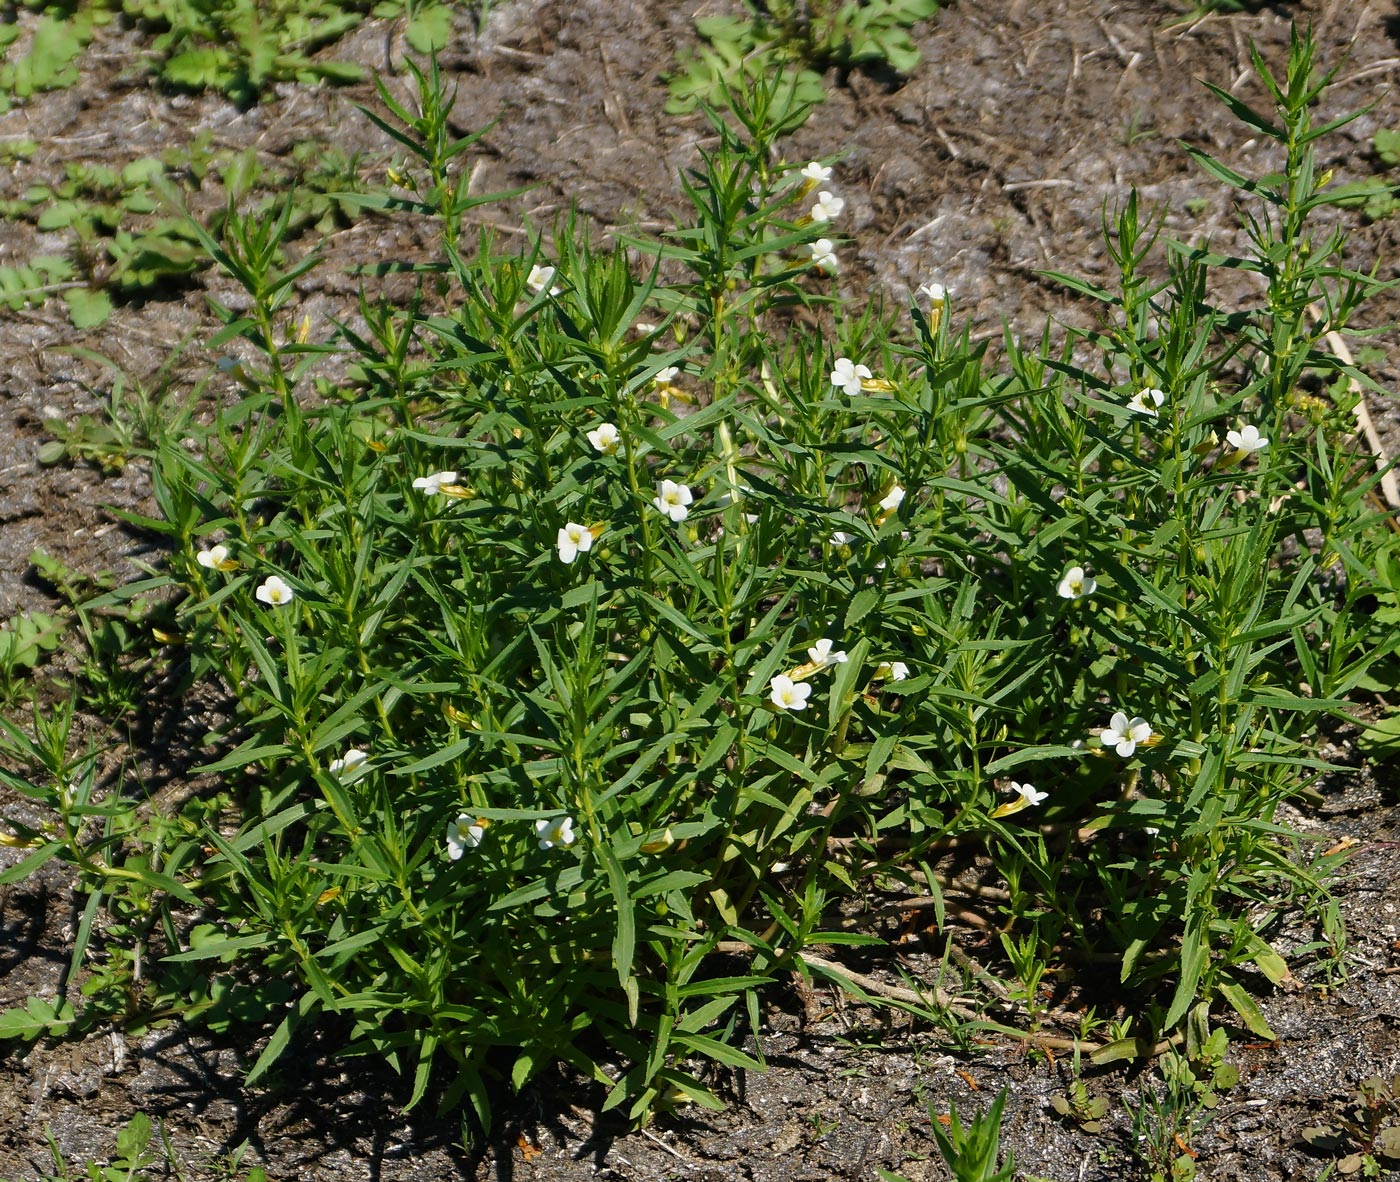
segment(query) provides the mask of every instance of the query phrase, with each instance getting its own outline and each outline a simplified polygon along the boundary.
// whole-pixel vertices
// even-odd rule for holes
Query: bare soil
[[[1100,218],[1131,186],[1165,210],[1167,233],[1227,250],[1241,244],[1229,193],[1201,174],[1176,142],[1183,139],[1254,175],[1276,164],[1272,143],[1251,136],[1198,83],[1206,78],[1262,106],[1247,44],[1282,62],[1291,18],[1313,24],[1326,63],[1340,65],[1323,117],[1373,103],[1373,110],[1323,142],[1321,165],[1348,181],[1374,174],[1370,137],[1398,120],[1393,91],[1400,63],[1400,7],[1389,0],[1336,0],[1250,5],[1256,11],[1179,23],[1179,6],[1157,0],[962,0],[918,33],[925,61],[903,87],[858,72],[829,78],[830,98],[786,149],[794,160],[843,153],[836,177],[847,204],[841,290],[853,301],[877,294],[899,305],[919,283],[936,279],[955,290],[955,317],[976,336],[1039,335],[1045,322],[1089,324],[1096,312],[1040,274],[1053,269],[1108,280]],[[946,1177],[930,1135],[929,1113],[980,1106],[1009,1086],[1005,1142],[1024,1174],[1063,1181],[1136,1177],[1122,1096],[1135,1096],[1151,1071],[1085,1069],[1091,1091],[1113,1101],[1104,1131],[1092,1136],[1055,1119],[1047,1099],[1065,1089],[1071,1065],[998,1038],[955,1050],[942,1032],[798,987],[774,991],[761,1041],[771,1070],[726,1082],[733,1104],[717,1115],[683,1108],[632,1134],[597,1116],[597,1092],[562,1072],[501,1103],[499,1124],[488,1142],[465,1145],[458,1117],[401,1113],[402,1082],[371,1064],[335,1059],[331,1045],[303,1045],[271,1089],[244,1090],[239,1079],[258,1046],[169,1029],[135,1039],[117,1031],[0,1059],[0,1178],[37,1179],[49,1168],[45,1129],[71,1158],[109,1155],[115,1131],[137,1110],[163,1121],[189,1182],[224,1177],[216,1160],[242,1142],[276,1182],[445,1182],[450,1179],[804,1180],[873,1178],[880,1167],[917,1179]],[[601,235],[673,225],[677,171],[693,164],[710,131],[700,119],[665,116],[663,74],[698,9],[643,0],[505,0],[478,38],[464,23],[443,64],[461,88],[455,116],[463,133],[496,120],[473,164],[475,193],[533,186],[525,196],[478,211],[504,237],[521,240],[573,208]],[[1355,852],[1336,889],[1352,938],[1347,979],[1259,997],[1278,1043],[1232,1045],[1244,1073],[1196,1144],[1198,1177],[1263,1182],[1317,1177],[1325,1163],[1300,1143],[1299,1130],[1338,1108],[1366,1075],[1400,1075],[1400,819],[1391,768],[1364,768],[1341,739],[1325,748],[1340,770],[1323,785],[1325,805],[1293,821],[1325,845],[1352,838]],[[155,553],[151,539],[122,526],[103,506],[147,509],[148,474],[139,460],[113,476],[82,465],[38,467],[44,417],[95,413],[110,378],[70,346],[100,351],[143,380],[171,359],[177,386],[208,377],[216,360],[203,345],[216,326],[205,297],[237,298],[222,279],[205,275],[181,290],[121,307],[101,331],[80,334],[49,306],[0,319],[0,616],[53,606],[52,592],[30,575],[29,553],[39,546],[78,568],[133,576]],[[160,94],[136,68],[137,34],[116,27],[101,32],[79,84],[0,115],[0,143],[32,138],[40,150],[0,180],[0,198],[60,177],[66,160],[118,163],[186,142],[200,131],[275,163],[306,137],[326,137],[381,169],[392,147],[351,105],[375,103],[372,89],[286,86],[245,112],[217,98]],[[0,1007],[55,993],[77,918],[69,881],[53,868],[0,892]],[[328,262],[298,286],[299,309],[323,336],[330,317],[353,317],[359,282],[348,265],[419,250],[412,226],[367,217],[322,242]],[[142,754],[155,787],[180,780],[198,760],[199,708],[173,701]],[[930,932],[862,965],[889,978],[935,974],[943,936]],[[374,20],[334,51],[380,70],[401,61],[400,29]],[[1399,218],[1356,229],[1355,260],[1394,278]],[[0,263],[61,246],[23,223],[0,223]],[[1372,376],[1393,389],[1398,359],[1390,330]],[[1395,325],[1398,300],[1387,293],[1367,310],[1369,324]],[[1371,410],[1393,444],[1400,417],[1376,399]]]

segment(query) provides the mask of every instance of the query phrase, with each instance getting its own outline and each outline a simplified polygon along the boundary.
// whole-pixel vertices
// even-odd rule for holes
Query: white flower
[[[854,539],[854,535],[843,531],[834,531],[829,538],[829,544],[840,547],[849,545]]]
[[[689,506],[693,501],[693,496],[688,486],[669,480],[662,480],[658,486],[658,495],[654,498],[652,503],[658,511],[675,523],[683,522],[689,515]]]
[[[812,687],[804,683],[795,683],[788,675],[780,674],[773,677],[770,683],[770,702],[780,710],[804,710],[807,706],[807,701],[812,691]]]
[[[676,366],[669,366],[661,369],[654,375],[652,380],[654,385],[660,387],[671,385],[676,377],[681,373],[680,369]]]
[[[1164,404],[1166,396],[1164,392],[1157,388],[1145,388],[1133,394],[1128,403],[1128,409],[1134,413],[1151,417],[1157,417],[1158,409]]]
[[[839,262],[835,253],[834,243],[829,238],[821,238],[808,245],[811,256],[811,260],[814,266],[829,274],[835,274],[839,272]]]
[[[205,550],[200,550],[196,555],[196,560],[202,567],[224,571],[231,570],[237,568],[237,563],[230,558],[228,546],[222,543],[218,543]]]
[[[528,286],[537,293],[543,292],[547,287],[550,295],[558,295],[561,289],[553,283],[557,271],[553,266],[533,265],[526,280]]]
[[[1074,566],[1068,569],[1058,586],[1058,593],[1060,597],[1068,599],[1079,599],[1093,594],[1097,586],[1096,580],[1086,575],[1082,567]]]
[[[466,813],[458,815],[448,828],[447,839],[448,854],[451,860],[455,861],[460,859],[468,848],[475,848],[480,845],[488,822],[483,818],[478,818]]]
[[[604,422],[598,427],[586,433],[588,441],[595,450],[605,455],[615,454],[621,445],[621,435],[617,426],[610,422]]]
[[[576,838],[573,831],[574,822],[572,817],[565,816],[549,820],[543,819],[536,821],[535,828],[540,850],[547,850],[559,846],[570,846]]]
[[[1029,784],[1010,782],[1006,787],[1016,794],[1016,798],[995,808],[990,815],[994,818],[1001,818],[1020,812],[1029,807],[1037,806],[1048,798],[1048,793],[1039,791]]]
[[[1247,454],[1259,451],[1268,446],[1269,442],[1268,438],[1260,436],[1258,429],[1251,424],[1246,424],[1239,431],[1232,430],[1227,432],[1226,439],[1229,445],[1241,453]]]
[[[862,380],[872,378],[871,370],[863,364],[857,364],[847,357],[838,357],[835,361],[830,376],[831,385],[842,390],[848,397],[860,394]]]
[[[344,782],[352,782],[360,777],[368,771],[369,754],[359,749],[351,748],[345,752],[343,757],[332,760],[329,765],[329,772]]]
[[[931,282],[919,286],[917,290],[918,294],[926,295],[932,303],[940,303],[951,297],[952,289],[936,282]]]
[[[566,564],[572,564],[579,553],[585,553],[590,550],[594,540],[594,535],[588,526],[572,522],[569,522],[558,530],[556,545],[560,561]]]
[[[1048,792],[1038,791],[1030,783],[1023,784],[1012,782],[1007,786],[1024,801],[1026,807],[1038,806],[1048,797]]]
[[[427,496],[433,496],[438,495],[444,491],[444,487],[455,485],[457,478],[457,472],[449,470],[432,473],[426,476],[417,478],[412,482],[413,488],[422,491]]]
[[[877,674],[894,681],[904,681],[910,676],[909,666],[905,663],[900,661],[889,662],[880,662],[877,668]]]
[[[256,590],[255,595],[258,600],[271,606],[282,606],[291,602],[295,596],[294,590],[278,576],[274,575],[268,577]]]
[[[878,507],[887,512],[892,512],[898,509],[904,500],[906,493],[903,487],[897,484],[878,502]]]
[[[1120,710],[1112,715],[1109,727],[1101,731],[1100,740],[1105,748],[1113,747],[1119,756],[1126,759],[1132,757],[1138,744],[1146,743],[1153,735],[1152,726],[1143,718],[1137,715],[1130,719]]]
[[[830,639],[822,638],[807,650],[811,663],[820,667],[829,667],[847,662],[848,656],[846,652],[840,650],[833,652],[833,643]]]
[[[1010,782],[1006,787],[1016,794],[1016,799],[1001,805],[992,811],[991,816],[997,818],[1008,816],[1040,804],[1048,797],[1048,793],[1039,791],[1029,784]]]
[[[800,175],[810,182],[813,186],[826,183],[831,178],[832,170],[829,166],[825,166],[815,161],[811,161],[801,169]]]
[[[845,204],[844,199],[828,191],[824,190],[818,193],[817,199],[810,211],[810,216],[813,222],[825,222],[833,220],[841,215]]]

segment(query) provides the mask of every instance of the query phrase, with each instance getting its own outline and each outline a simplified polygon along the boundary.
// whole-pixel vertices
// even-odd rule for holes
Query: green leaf
[[[110,297],[105,291],[85,288],[74,288],[64,292],[63,297],[68,309],[70,320],[75,328],[90,329],[99,327],[106,322],[113,312],[113,305]]]
[[[286,1050],[293,1034],[303,1021],[319,1007],[320,1001],[315,990],[309,990],[301,996],[296,1005],[278,1025],[245,1079],[246,1085],[253,1086],[271,1068]]]
[[[446,48],[451,40],[453,11],[450,6],[443,4],[434,4],[414,9],[405,34],[406,39],[417,52],[426,55],[438,52]]]
[[[860,589],[851,599],[845,613],[843,629],[849,631],[856,627],[861,621],[879,606],[883,593],[880,588],[869,587]]]
[[[161,74],[165,81],[174,86],[192,90],[221,89],[230,76],[230,61],[228,53],[220,49],[205,48],[187,50],[168,59],[161,67]]]
[[[1098,1065],[1103,1065],[1115,1062],[1130,1060],[1149,1060],[1155,1051],[1156,1039],[1144,1036],[1119,1039],[1105,1045],[1092,1052],[1090,1056],[1091,1061]]]
[[[606,871],[613,899],[616,928],[612,944],[613,962],[621,985],[627,998],[629,1021],[635,1026],[638,1015],[638,998],[632,963],[635,945],[635,915],[627,876],[612,846],[606,840],[598,852]]]
[[[1385,165],[1393,167],[1400,164],[1400,130],[1390,129],[1382,129],[1376,133],[1373,139],[1373,149]]]
[[[1218,992],[1223,996],[1250,1031],[1259,1037],[1275,1042],[1278,1036],[1269,1026],[1253,997],[1239,984],[1227,981],[1222,981],[1217,984]]]

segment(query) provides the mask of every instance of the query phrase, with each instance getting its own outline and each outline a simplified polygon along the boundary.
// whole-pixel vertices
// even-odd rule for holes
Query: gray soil
[[[562,1071],[501,1102],[491,1138],[465,1144],[459,1117],[400,1112],[403,1083],[370,1062],[336,1060],[333,1034],[300,1047],[271,1089],[241,1087],[257,1034],[222,1042],[169,1027],[137,1038],[115,1031],[0,1058],[0,1179],[36,1180],[50,1168],[45,1129],[69,1157],[106,1157],[116,1131],[137,1110],[163,1122],[188,1182],[225,1178],[217,1162],[238,1144],[278,1182],[631,1179],[872,1179],[880,1167],[916,1179],[947,1177],[933,1144],[929,1117],[981,1106],[1009,1087],[1005,1137],[1022,1175],[1062,1181],[1138,1177],[1124,1104],[1156,1077],[1151,1068],[1083,1068],[1090,1091],[1111,1101],[1103,1131],[1092,1135],[1056,1118],[1048,1100],[1066,1089],[1073,1064],[995,1034],[954,1044],[947,1032],[796,984],[772,991],[761,1037],[769,1072],[714,1081],[731,1102],[720,1114],[684,1107],[633,1133],[597,1115],[598,1093]],[[1371,136],[1394,123],[1400,11],[1391,0],[1316,0],[1179,24],[1177,6],[1155,0],[963,0],[918,32],[924,63],[902,88],[859,73],[828,79],[830,98],[787,149],[792,160],[842,154],[835,178],[847,203],[841,289],[853,299],[881,293],[898,306],[923,281],[952,286],[956,319],[978,336],[1039,335],[1046,320],[1089,325],[1095,312],[1039,274],[1050,269],[1108,279],[1101,211],[1133,187],[1167,209],[1167,233],[1225,248],[1240,244],[1229,194],[1200,173],[1176,142],[1181,138],[1256,176],[1278,162],[1199,85],[1203,77],[1262,105],[1247,43],[1282,61],[1290,17],[1313,22],[1325,63],[1342,63],[1323,116],[1374,103],[1374,110],[1323,142],[1320,163],[1346,181],[1373,175]],[[461,87],[456,117],[463,132],[496,120],[473,164],[475,193],[534,186],[525,196],[479,211],[510,242],[575,207],[599,233],[663,229],[675,220],[677,171],[693,164],[709,132],[700,119],[665,116],[663,74],[677,45],[691,40],[693,8],[640,0],[503,0],[479,38],[464,24],[443,63]],[[1300,1130],[1339,1110],[1363,1077],[1400,1074],[1400,820],[1391,768],[1363,768],[1343,735],[1324,748],[1339,767],[1316,810],[1290,818],[1325,848],[1347,837],[1356,845],[1335,891],[1351,936],[1345,979],[1331,983],[1299,961],[1300,987],[1258,995],[1278,1042],[1231,1044],[1242,1074],[1195,1142],[1198,1177],[1266,1182],[1317,1177],[1327,1162],[1300,1141]],[[203,345],[215,328],[204,297],[234,298],[225,281],[206,274],[184,289],[121,307],[101,331],[80,334],[51,306],[0,319],[0,614],[53,607],[50,591],[30,574],[29,553],[40,546],[77,567],[131,577],[158,555],[150,538],[123,527],[102,506],[147,509],[148,474],[138,460],[115,476],[81,465],[37,466],[45,416],[91,413],[111,383],[102,369],[64,347],[96,349],[144,380],[170,359],[177,390],[211,376],[215,359]],[[269,164],[318,133],[382,169],[391,146],[350,104],[375,102],[371,88],[284,87],[247,112],[214,98],[162,95],[133,66],[136,34],[116,28],[101,32],[80,84],[0,114],[0,143],[32,138],[40,150],[0,181],[2,198],[60,176],[65,160],[124,162],[211,132],[216,146],[255,148]],[[55,868],[0,891],[0,1009],[55,994],[77,918],[70,882]],[[412,226],[365,218],[325,240],[326,264],[298,286],[299,308],[323,337],[330,317],[353,316],[360,281],[348,265],[420,250]],[[141,741],[143,765],[157,788],[199,763],[200,705],[156,701],[162,725]],[[937,974],[946,937],[911,923],[893,949],[852,964],[890,983]],[[401,60],[400,29],[374,20],[334,51],[376,69]],[[1394,278],[1398,218],[1356,228],[1354,261]],[[0,263],[60,247],[25,223],[0,222]],[[957,945],[997,971],[994,939],[953,924]],[[1396,382],[1395,338],[1385,333],[1370,373],[1387,388]],[[1367,309],[1368,324],[1394,325],[1398,302],[1388,293]],[[1371,409],[1389,441],[1400,419],[1377,399]],[[1297,949],[1316,937],[1299,924],[1283,941]],[[1055,1004],[1083,1002],[1070,986]]]

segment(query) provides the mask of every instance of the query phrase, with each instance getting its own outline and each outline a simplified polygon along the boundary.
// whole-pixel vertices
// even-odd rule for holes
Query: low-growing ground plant
[[[970,1119],[959,1113],[955,1104],[950,1104],[948,1114],[942,1114],[932,1107],[929,1111],[930,1126],[941,1155],[955,1182],[1010,1182],[1016,1175],[1015,1156],[1008,1151],[1003,1162],[1000,1146],[1002,1116],[1008,1093],[1003,1089],[996,1097],[987,1111],[973,1114]],[[884,1182],[909,1182],[901,1175],[882,1169],[876,1175]]]
[[[1316,1151],[1326,1154],[1343,1154],[1335,1162],[1336,1172],[1344,1176],[1359,1174],[1363,1177],[1376,1177],[1400,1167],[1400,1075],[1388,1080],[1380,1076],[1373,1076],[1361,1082],[1351,1101],[1330,1123],[1303,1128],[1301,1139]]]
[[[921,57],[909,31],[939,10],[938,0],[746,0],[741,14],[697,17],[695,27],[703,44],[678,52],[675,72],[667,79],[672,97],[666,108],[671,113],[690,113],[698,104],[723,105],[727,92],[742,92],[777,77],[783,80],[780,125],[789,131],[804,123],[812,107],[825,99],[821,73],[833,65],[844,69],[882,67],[897,75],[910,75]]]
[[[51,1132],[47,1132],[51,1169],[38,1176],[37,1182],[155,1182],[156,1178],[182,1180],[187,1176],[183,1170],[190,1164],[172,1147],[163,1127],[157,1128],[144,1112],[138,1112],[126,1125],[115,1132],[113,1153],[104,1160],[72,1161],[61,1149]],[[219,1178],[231,1182],[266,1182],[266,1173],[258,1166],[245,1171],[240,1168],[247,1144],[230,1155],[210,1164]],[[154,1143],[158,1131],[160,1142],[158,1146]]]
[[[166,540],[169,556],[145,579],[96,597],[91,611],[163,595],[170,670],[225,693],[230,715],[209,738],[226,796],[188,800],[173,816],[95,789],[94,752],[72,753],[63,719],[39,714],[32,739],[10,725],[11,784],[55,819],[11,829],[29,851],[0,884],[64,857],[92,891],[69,981],[91,965],[90,1009],[139,1023],[174,1014],[268,1021],[272,1032],[249,1076],[260,1080],[313,1024],[334,1023],[349,1055],[381,1055],[411,1080],[408,1103],[468,1104],[487,1123],[495,1081],[519,1087],[560,1059],[607,1088],[604,1106],[639,1121],[661,1103],[719,1104],[725,1070],[761,1068],[759,989],[792,971],[859,987],[860,977],[814,945],[880,945],[877,896],[920,894],[945,929],[950,855],[971,851],[996,888],[978,895],[1005,934],[1013,1018],[992,1022],[932,985],[888,993],[921,1015],[1041,1038],[1045,970],[1115,960],[1128,1013],[1094,1060],[1146,1055],[1183,1033],[1190,1076],[1220,1022],[1272,1037],[1254,994],[1293,975],[1270,941],[1286,905],[1326,915],[1326,886],[1278,811],[1322,770],[1308,742],[1397,639],[1362,612],[1387,535],[1367,495],[1379,476],[1317,374],[1363,377],[1326,348],[1378,283],[1346,265],[1344,231],[1312,228],[1326,195],[1314,166],[1313,108],[1323,93],[1309,36],[1296,35],[1280,72],[1254,57],[1275,109],[1264,115],[1216,89],[1253,133],[1277,142],[1277,173],[1252,180],[1189,148],[1204,169],[1239,193],[1251,250],[1236,258],[1160,239],[1161,220],[1129,195],[1105,214],[1114,284],[1056,276],[1101,306],[1102,326],[1058,345],[1007,338],[1000,361],[958,328],[955,296],[932,278],[902,310],[843,294],[840,190],[833,164],[783,158],[791,90],[781,78],[754,83],[709,117],[715,138],[683,177],[675,230],[603,248],[571,221],[521,255],[467,228],[470,137],[454,138],[439,69],[415,70],[419,99],[371,113],[409,154],[388,192],[358,203],[437,224],[438,256],[376,266],[421,276],[419,294],[400,305],[366,292],[355,322],[315,326],[293,314],[293,284],[319,261],[289,248],[290,200],[272,217],[238,207],[191,233],[246,297],[220,313],[225,398],[192,449],[178,432],[153,441],[154,516],[121,515]],[[1257,304],[1217,306],[1215,269],[1256,276]],[[350,378],[312,384],[328,353],[349,354]],[[42,1034],[43,1017],[26,1008],[9,1021]]]
[[[413,49],[426,54],[446,48],[451,36],[455,11],[469,12],[480,29],[495,0],[191,0],[21,0],[20,6],[40,13],[29,34],[15,21],[0,26],[0,111],[41,91],[67,88],[77,81],[83,54],[99,26],[125,19],[147,35],[148,51],[138,60],[165,88],[221,92],[242,105],[252,104],[278,81],[351,83],[361,79],[364,71],[357,63],[335,60],[318,51],[334,44],[370,16],[403,22],[404,38]]]
[[[1379,131],[1372,137],[1372,151],[1382,170],[1379,174],[1337,186],[1335,194],[1336,203],[1350,207],[1360,207],[1366,219],[1374,221],[1393,216],[1400,207],[1394,170],[1400,163],[1400,130],[1386,128]]]
[[[184,217],[162,216],[157,187],[179,184],[188,194],[208,182],[240,197],[257,191],[255,213],[271,216],[286,192],[293,193],[286,234],[289,239],[309,229],[324,235],[349,222],[358,210],[360,160],[325,142],[309,138],[292,148],[289,168],[269,168],[251,151],[212,150],[204,136],[187,146],[132,160],[121,166],[67,163],[62,182],[29,186],[20,197],[0,204],[0,216],[30,221],[39,232],[65,235],[64,255],[37,256],[26,265],[0,267],[0,300],[14,310],[61,298],[75,327],[96,328],[107,322],[119,300],[162,295],[209,265],[210,259]],[[101,435],[90,442],[101,447]]]

